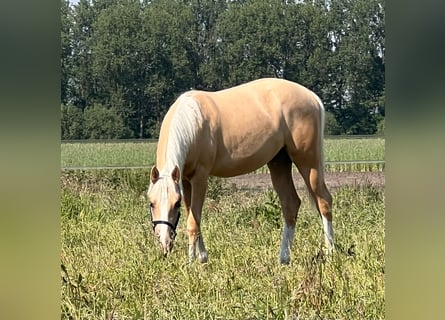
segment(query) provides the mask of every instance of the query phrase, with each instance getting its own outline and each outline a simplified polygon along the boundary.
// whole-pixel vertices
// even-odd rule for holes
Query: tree
[[[212,86],[217,76],[213,74],[209,68],[211,60],[214,55],[215,44],[214,33],[220,15],[227,9],[228,3],[226,0],[190,0],[190,4],[193,17],[190,39],[191,43],[189,48],[190,52],[189,56],[192,70],[195,75],[195,79],[194,88],[201,89],[216,90]]]
[[[71,93],[69,101],[83,110],[87,105],[91,105],[96,100],[96,86],[94,80],[92,69],[92,56],[91,42],[94,36],[93,24],[96,19],[97,14],[89,0],[80,0],[73,8],[72,37],[72,58],[71,62],[72,74],[71,82],[69,83]]]
[[[208,81],[216,88],[227,87],[261,77],[273,77],[284,78],[304,84],[312,89],[316,89],[325,82],[321,76],[326,65],[326,55],[329,51],[329,44],[325,21],[326,10],[306,3],[277,0],[270,1],[261,0],[257,1],[241,1],[230,3],[227,10],[220,15],[213,36],[209,45],[212,49],[207,68],[208,80],[213,76],[214,80]]]
[[[327,135],[338,135],[342,133],[342,129],[339,125],[333,113],[329,112],[326,112],[325,115],[325,128],[324,133]]]
[[[70,97],[69,90],[70,80],[73,76],[72,69],[72,52],[73,48],[72,37],[72,30],[73,26],[72,17],[72,10],[68,0],[62,0],[61,3],[61,101],[63,104],[67,104]]]
[[[143,0],[79,0],[78,4],[70,6],[68,0],[61,0],[61,89],[62,104],[78,108],[80,112],[97,104],[115,114],[123,121],[126,131],[122,134],[126,137],[155,137],[161,121],[168,108],[181,93],[192,88],[212,90],[219,90],[261,77],[275,77],[288,79],[305,85],[318,94],[331,114],[328,119],[336,132],[355,134],[375,133],[378,124],[385,115],[384,103],[385,97],[384,79],[385,67],[384,0],[308,0],[298,1],[276,0]]]
[[[87,107],[84,111],[84,135],[86,139],[110,139],[127,138],[130,133],[123,120],[118,113],[114,109],[110,109],[98,104],[94,104],[93,106]]]
[[[270,1],[261,0],[259,1],[235,2],[230,4],[225,12],[220,15],[212,38],[213,56],[209,58],[210,62],[208,66],[207,75],[217,75],[210,82],[213,87],[218,89],[231,86],[262,77],[283,77],[283,73],[285,64],[282,45],[290,38],[285,26],[286,12],[283,2],[278,0]]]
[[[193,46],[193,15],[190,6],[181,1],[158,0],[151,3],[144,8],[143,17],[143,23],[141,31],[144,36],[141,43],[146,59],[144,68],[147,77],[142,89],[146,97],[143,107],[148,118],[147,122],[160,122],[168,108],[181,93],[192,88],[196,83],[196,67],[193,63],[194,59]]]
[[[142,30],[141,2],[137,0],[99,2],[95,4],[102,7],[93,25],[95,31],[94,36],[91,40],[92,60],[92,70],[95,79],[97,92],[97,101],[108,108],[113,108],[124,121],[126,127],[130,128],[133,136],[143,137],[137,120],[142,121],[141,109],[145,97],[142,89],[146,82],[144,53],[141,47]]]
[[[344,132],[348,134],[367,134],[376,132],[377,122],[384,106],[380,105],[384,91],[384,51],[383,6],[381,0],[359,0],[355,1],[339,0],[332,3],[329,13],[329,23],[332,52],[328,60],[328,68],[329,82],[332,88],[326,93],[327,109],[334,113]]]
[[[81,109],[72,105],[67,105],[61,104],[61,140],[71,140],[82,139],[84,138],[83,129],[83,114]]]

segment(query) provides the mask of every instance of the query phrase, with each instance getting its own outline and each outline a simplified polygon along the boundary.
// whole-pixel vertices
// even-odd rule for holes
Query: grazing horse
[[[194,260],[197,251],[199,262],[207,262],[208,256],[201,231],[201,215],[209,176],[230,177],[252,172],[266,164],[270,171],[273,186],[279,196],[284,222],[279,258],[281,263],[286,264],[290,263],[290,251],[294,239],[296,220],[301,201],[296,191],[292,177],[292,162],[296,165],[321,216],[326,243],[330,252],[334,245],[334,238],[331,209],[332,199],[324,180],[323,136],[324,124],[324,107],[317,95],[301,85],[282,79],[264,78],[221,91],[211,92],[193,90],[183,93],[169,109],[162,122],[156,156],[156,164],[151,170],[151,178],[148,194],[151,221],[155,234],[159,239],[165,256],[171,251],[179,218],[181,201],[185,203],[187,230],[189,241],[189,261]]]

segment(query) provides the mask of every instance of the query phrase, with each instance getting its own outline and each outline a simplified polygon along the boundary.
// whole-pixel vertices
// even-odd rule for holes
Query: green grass
[[[61,145],[61,167],[84,167],[107,166],[151,166],[155,163],[156,143],[148,142],[131,143],[127,142],[123,143],[65,143]],[[327,162],[334,161],[354,161],[361,160],[365,161],[374,160],[384,160],[384,156],[385,140],[381,138],[359,139],[350,138],[346,139],[325,139],[325,157]],[[384,164],[368,164],[345,163],[341,164],[328,164],[326,169],[330,171],[382,171],[384,168]],[[268,172],[267,167],[265,166],[257,172]]]
[[[324,145],[326,161],[346,161],[369,160],[384,160],[385,142],[384,138],[366,138],[368,139],[352,138],[343,139],[325,139]]]
[[[61,146],[61,167],[83,167],[106,166],[150,166],[155,163],[156,149],[157,144],[149,142],[126,142],[122,143],[118,142],[105,143],[92,142],[94,143],[63,143]]]
[[[334,198],[334,227],[339,248],[333,255],[324,261],[315,259],[322,243],[321,222],[305,194],[301,194],[303,202],[297,224],[297,232],[290,266],[283,266],[277,263],[281,236],[281,215],[276,195],[270,190],[262,192],[236,190],[217,180],[211,182],[209,196],[205,204],[203,219],[203,234],[209,254],[209,262],[187,264],[187,240],[183,217],[178,227],[178,235],[173,252],[167,259],[162,258],[158,243],[153,237],[147,214],[147,206],[144,194],[146,187],[146,172],[142,170],[69,172],[62,175],[61,216],[62,222],[62,245],[61,264],[62,298],[61,305],[62,319],[384,319],[384,254],[384,192],[372,186],[358,187],[344,187],[332,191]]]
[[[350,138],[346,139],[325,139],[324,147],[326,162],[346,162],[344,163],[326,163],[326,171],[384,171],[384,163],[357,163],[357,161],[380,161],[384,160],[385,148],[385,141],[383,138],[361,139]]]

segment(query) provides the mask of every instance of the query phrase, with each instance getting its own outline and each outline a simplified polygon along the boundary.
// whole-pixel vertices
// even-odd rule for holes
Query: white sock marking
[[[196,257],[196,251],[198,251],[198,257],[200,262],[203,263],[207,262],[208,258],[208,256],[207,252],[205,248],[204,242],[201,235],[197,237],[192,245],[189,245],[189,262],[192,262]]]
[[[280,250],[280,262],[284,264],[288,264],[290,261],[290,251],[294,240],[295,232],[295,227],[288,226],[285,222],[283,229],[283,232]]]
[[[189,245],[189,250],[188,254],[189,258],[189,262],[191,262],[195,259],[196,243],[197,242],[193,243],[195,244]]]
[[[325,237],[325,241],[329,252],[333,250],[334,248],[334,233],[332,223],[333,222],[328,220],[323,216],[322,215],[323,228]]]

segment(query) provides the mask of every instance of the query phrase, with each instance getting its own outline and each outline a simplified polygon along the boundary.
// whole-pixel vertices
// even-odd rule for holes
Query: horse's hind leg
[[[292,177],[291,168],[292,170],[292,163],[284,148],[267,164],[270,171],[273,186],[279,197],[283,214],[284,224],[280,252],[280,262],[287,265],[290,261],[290,250],[292,246],[295,234],[295,230],[296,220],[301,201],[296,192]]]
[[[325,184],[323,168],[317,163],[315,166],[297,166],[305,182],[310,194],[314,200],[316,208],[320,214],[322,219],[325,240],[329,253],[334,247],[334,233],[332,223],[332,197]]]

